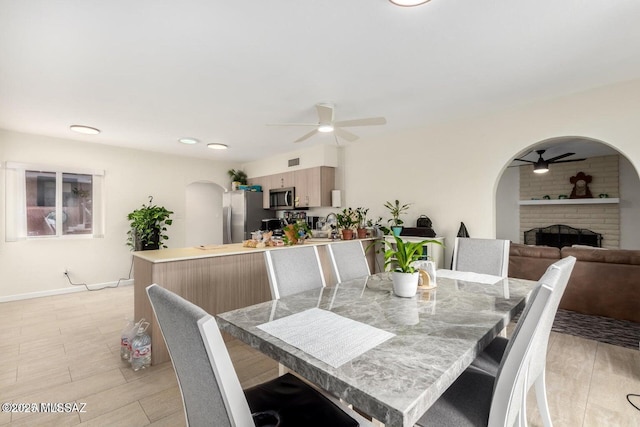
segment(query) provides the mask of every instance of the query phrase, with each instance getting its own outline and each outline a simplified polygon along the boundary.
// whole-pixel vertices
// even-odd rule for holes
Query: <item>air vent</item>
[[[288,162],[288,166],[290,167],[294,166],[298,166],[300,164],[300,160],[299,158],[295,158],[293,159],[289,159]]]

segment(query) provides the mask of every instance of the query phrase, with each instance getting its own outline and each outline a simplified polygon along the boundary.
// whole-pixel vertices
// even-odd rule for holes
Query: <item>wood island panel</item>
[[[271,296],[263,252],[257,252],[240,255],[221,256],[197,259],[191,259],[160,263],[152,263],[137,257],[134,265],[135,307],[135,318],[138,320],[143,317],[151,322],[148,332],[152,339],[152,365],[169,360],[169,355],[146,293],[145,289],[149,284],[155,283],[177,294],[199,306],[212,315],[270,300]]]

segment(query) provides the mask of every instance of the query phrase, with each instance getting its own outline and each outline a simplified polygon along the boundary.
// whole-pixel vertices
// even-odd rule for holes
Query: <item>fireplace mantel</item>
[[[581,199],[549,199],[527,200],[519,200],[518,203],[520,205],[567,205],[590,204],[620,204],[620,198],[583,198]]]

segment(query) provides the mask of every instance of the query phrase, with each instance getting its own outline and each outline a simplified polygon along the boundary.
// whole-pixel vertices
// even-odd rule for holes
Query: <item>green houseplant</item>
[[[342,231],[342,236],[343,240],[349,240],[353,239],[353,228],[358,222],[356,211],[349,207],[344,209],[343,209],[341,213],[336,214],[337,221],[337,225]]]
[[[388,209],[392,217],[388,222],[392,230],[394,235],[399,235],[402,228],[403,222],[401,218],[400,220],[400,215],[408,213],[406,212],[409,208],[410,204],[400,204],[399,200],[396,199],[394,203],[387,201],[383,206]]]
[[[153,196],[149,196],[149,201],[148,205],[142,204],[141,207],[131,212],[127,216],[131,227],[128,233],[127,245],[136,251],[157,249],[168,247],[162,242],[169,238],[165,233],[168,226],[172,224],[172,220],[169,216],[174,213],[161,206],[153,205]]]
[[[384,255],[384,267],[393,266],[392,277],[394,293],[398,296],[403,297],[411,297],[416,294],[419,280],[419,273],[413,265],[414,262],[419,260],[423,253],[423,246],[429,243],[434,243],[442,246],[440,241],[428,239],[417,242],[408,242],[393,234],[394,242],[389,241],[385,239],[382,241],[385,246]]]
[[[228,169],[228,174],[231,179],[232,183],[232,190],[236,190],[237,189],[239,185],[246,185],[247,183],[247,178],[248,180],[247,174],[243,171],[242,170],[230,169],[229,171]]]
[[[303,244],[305,239],[311,237],[311,231],[306,222],[302,220],[299,220],[294,223],[289,224],[283,229],[284,233],[282,238],[283,242],[286,246],[290,246],[296,244]]]
[[[355,210],[357,221],[356,228],[358,240],[359,239],[367,238],[366,237],[367,215],[369,208],[359,207]]]

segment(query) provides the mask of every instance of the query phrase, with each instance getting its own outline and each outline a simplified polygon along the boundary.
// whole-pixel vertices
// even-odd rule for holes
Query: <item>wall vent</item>
[[[288,167],[298,166],[300,163],[300,158],[295,158],[293,159],[289,159],[288,162]]]

